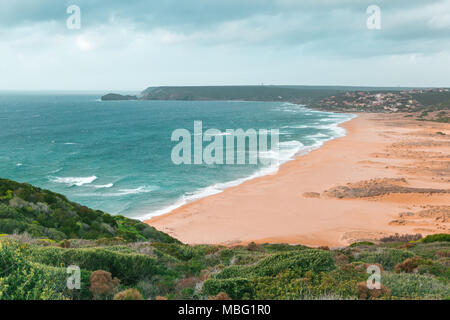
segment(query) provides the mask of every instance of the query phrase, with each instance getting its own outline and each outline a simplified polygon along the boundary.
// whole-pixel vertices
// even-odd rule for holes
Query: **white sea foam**
[[[79,187],[93,182],[98,178],[95,176],[91,176],[89,177],[57,177],[51,178],[51,181],[55,183],[61,183],[66,184],[69,186],[77,186]]]
[[[330,135],[328,135],[321,133],[316,133],[318,134],[314,134],[306,136],[306,138],[330,138]]]
[[[110,184],[100,185],[93,185],[94,188],[99,189],[110,188],[114,186],[114,184],[112,183],[108,183]]]
[[[290,126],[285,126],[281,128],[297,129],[308,128],[314,127],[310,125],[292,125]]]
[[[151,192],[159,188],[156,186],[140,186],[140,187],[133,189],[119,189],[117,193],[114,193],[115,196],[119,196],[136,194],[147,193]]]
[[[86,193],[78,194],[78,196],[87,197],[117,197],[131,195],[141,194],[145,193],[149,193],[158,189],[160,188],[157,186],[141,186],[137,188],[125,189],[118,189],[117,192],[99,193],[100,192],[90,193]],[[109,184],[104,186],[104,188],[110,188],[111,183]],[[94,186],[94,187],[98,188],[100,186]]]
[[[274,110],[292,113],[297,113],[301,112],[303,113],[307,110],[304,105],[301,105],[289,103],[284,103],[279,107]]]

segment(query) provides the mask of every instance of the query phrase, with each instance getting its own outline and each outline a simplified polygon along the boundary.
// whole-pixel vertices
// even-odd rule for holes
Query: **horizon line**
[[[228,84],[226,85],[158,85],[148,86],[143,89],[0,89],[0,93],[15,92],[20,92],[24,93],[28,92],[32,93],[36,93],[40,92],[45,93],[53,93],[51,92],[60,93],[84,93],[125,92],[129,93],[132,92],[141,92],[148,88],[177,87],[323,87],[327,88],[331,87],[354,88],[380,88],[387,89],[391,88],[418,89],[429,89],[450,88],[450,86],[405,86],[401,85],[393,86],[360,85],[334,85],[326,84],[328,85],[302,84],[242,84],[238,85]]]

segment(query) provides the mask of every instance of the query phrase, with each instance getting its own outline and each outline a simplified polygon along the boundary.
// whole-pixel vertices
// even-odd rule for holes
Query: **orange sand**
[[[168,214],[150,219],[147,223],[189,244],[223,244],[227,245],[244,244],[253,241],[257,243],[284,243],[334,247],[347,245],[358,240],[376,240],[384,236],[396,233],[450,233],[449,214],[450,193],[428,194],[410,193],[406,194],[396,193],[368,198],[337,199],[322,193],[331,188],[373,179],[396,178],[406,178],[408,187],[446,189],[450,188],[450,125],[411,120],[403,115],[360,114],[358,118],[344,124],[348,132],[346,136],[326,143],[323,147],[283,165],[276,174],[255,179],[226,190],[222,193],[207,197],[186,205]],[[432,214],[421,214],[427,208],[433,208]],[[447,135],[438,135],[439,130]],[[308,192],[319,193],[312,196]]]

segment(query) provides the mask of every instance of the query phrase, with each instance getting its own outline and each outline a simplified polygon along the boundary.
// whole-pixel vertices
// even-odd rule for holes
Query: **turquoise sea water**
[[[318,112],[294,104],[271,102],[235,102],[133,101],[101,102],[98,95],[64,95],[0,94],[0,177],[26,182],[64,194],[71,200],[93,208],[137,218],[147,218],[153,215],[165,213],[187,202],[215,193],[253,177],[272,172],[276,169],[257,165],[176,165],[172,163],[171,152],[176,143],[171,141],[172,130],[183,128],[193,132],[194,120],[203,121],[203,129],[214,128],[224,131],[228,129],[280,129],[280,150],[279,159],[283,162],[290,160],[297,154],[320,147],[325,141],[344,135],[346,131],[337,125],[350,119],[353,115]]]

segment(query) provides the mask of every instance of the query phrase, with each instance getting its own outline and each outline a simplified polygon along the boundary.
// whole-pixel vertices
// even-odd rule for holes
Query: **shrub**
[[[116,295],[115,293],[113,300],[143,300],[143,298],[141,294],[138,290],[131,288],[117,293]]]
[[[360,241],[362,242],[357,242],[353,243],[349,246],[350,248],[362,246],[372,246],[376,245],[372,242],[366,241]]]
[[[259,276],[274,276],[286,270],[293,271],[302,276],[307,271],[319,272],[324,271],[329,271],[335,268],[334,262],[331,252],[319,250],[303,250],[301,251],[276,254],[262,260],[258,265],[254,267],[254,273]]]
[[[407,250],[412,252],[415,254],[428,259],[435,259],[437,258],[436,253],[440,251],[449,251],[449,243],[447,242],[436,242],[426,243],[418,242],[417,241],[416,246]]]
[[[178,291],[182,291],[183,289],[190,288],[194,288],[198,282],[198,279],[195,277],[188,277],[190,278],[186,278],[178,280],[177,285],[176,283],[176,288]]]
[[[65,249],[53,247],[35,247],[30,254],[32,260],[37,262],[54,266],[67,265],[76,265],[83,269],[94,271],[97,270],[106,270],[110,272],[115,276],[120,278],[124,284],[134,284],[142,278],[146,276],[153,276],[159,274],[165,274],[170,272],[162,265],[159,265],[158,261],[154,258],[146,255],[114,252],[104,248],[93,248]]]
[[[390,296],[392,291],[382,284],[380,285],[380,289],[369,289],[367,286],[366,282],[360,282],[357,287],[358,295],[359,299],[365,300],[369,299],[373,299],[386,298]]]
[[[90,279],[90,291],[92,292],[94,299],[98,300],[101,299],[107,299],[114,295],[120,282],[120,280],[116,278],[112,279],[111,273],[101,270],[92,272]]]
[[[239,278],[233,279],[226,279],[222,280],[216,279],[210,279],[205,281],[203,285],[203,292],[207,295],[211,296],[215,296],[222,292],[224,292],[230,297],[235,300],[246,299],[251,299],[254,294],[254,290],[249,279]]]
[[[349,260],[348,256],[344,254],[340,254],[341,255],[337,255],[335,258],[337,264],[346,264],[350,261]]]
[[[404,261],[400,263],[395,266],[395,272],[398,273],[403,272],[410,273],[414,271],[419,265],[420,260],[418,258],[414,257],[415,258],[409,258]]]
[[[450,258],[450,251],[437,251],[435,254],[437,257],[444,258]]]
[[[450,275],[449,260],[445,261],[445,259],[444,258],[441,264],[441,261],[426,260],[422,260],[418,267],[418,273],[423,274],[428,274],[433,275],[438,277],[442,277],[446,279],[446,281],[450,280]]]
[[[382,242],[405,242],[416,241],[422,238],[422,235],[420,234],[409,234],[399,235],[397,232],[395,235],[387,236],[389,237],[384,237],[379,240]]]
[[[254,294],[251,299],[262,300],[275,300],[279,299],[288,300],[294,300],[309,294],[308,287],[305,279],[300,278],[290,272],[286,272],[275,277],[259,277],[251,280],[251,284],[254,289]]]
[[[209,300],[231,300],[229,296],[224,292],[221,292],[216,295],[217,296],[212,296],[207,299]]]
[[[405,243],[400,246],[399,245],[399,249],[409,249],[414,247],[417,245],[414,243],[408,242],[406,243]]]
[[[65,290],[65,273],[58,269],[40,265],[29,262],[26,258],[27,249],[26,245],[20,245],[17,243],[9,241],[0,241],[0,300],[51,300],[66,299]]]
[[[318,272],[325,271],[329,271],[335,268],[334,260],[330,251],[314,250],[303,250],[295,252],[286,252],[278,254],[275,254],[263,259],[257,264],[253,266],[232,266],[225,269],[218,275],[216,277],[221,279],[237,277],[254,277],[275,276],[280,273],[287,271],[291,271],[300,276],[309,271]]]
[[[236,252],[231,249],[226,248],[219,251],[218,252],[219,257],[223,264],[229,264],[232,258],[235,254],[235,253]]]
[[[278,253],[288,251],[297,251],[306,249],[310,249],[306,247],[301,245],[277,244],[263,244],[259,246],[259,247],[265,251],[268,252],[274,253]]]
[[[49,246],[54,245],[57,243],[54,240],[50,239],[38,239],[37,242],[39,245],[45,246]]]
[[[450,242],[450,234],[433,234],[435,235],[430,235],[420,240],[420,242],[426,243],[437,242]]]
[[[72,248],[72,246],[71,241],[66,239],[66,240],[61,241],[60,246],[63,248]]]
[[[450,288],[448,285],[441,282],[432,276],[407,273],[395,273],[387,272],[382,274],[382,283],[391,289],[393,297],[398,297],[414,299],[441,299],[449,296]]]
[[[195,249],[187,245],[183,245],[170,243],[166,243],[156,242],[158,243],[153,243],[152,246],[165,253],[180,260],[186,261],[192,259],[196,254]]]
[[[254,242],[252,242],[247,245],[247,250],[250,251],[254,251],[258,250],[258,245]]]
[[[114,237],[110,238],[102,238],[95,240],[96,244],[101,245],[110,246],[114,245],[118,245],[126,243],[126,242],[123,238],[117,237]]]
[[[384,269],[388,270],[392,270],[398,263],[402,262],[407,259],[416,256],[410,252],[405,250],[386,248],[380,248],[375,251],[371,252],[367,252],[367,251],[359,253],[358,257],[357,259],[364,262],[372,264],[378,263],[382,265]]]

